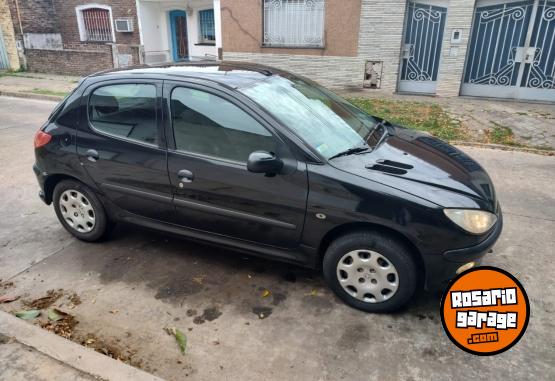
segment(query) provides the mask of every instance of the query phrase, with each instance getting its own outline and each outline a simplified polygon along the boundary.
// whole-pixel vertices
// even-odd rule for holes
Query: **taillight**
[[[34,143],[34,145],[35,149],[43,146],[49,143],[52,137],[52,136],[40,130],[35,134]]]

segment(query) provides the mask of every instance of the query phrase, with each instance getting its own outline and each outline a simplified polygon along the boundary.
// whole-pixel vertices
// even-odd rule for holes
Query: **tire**
[[[60,222],[68,232],[80,240],[90,242],[100,241],[106,238],[111,231],[114,225],[109,219],[101,202],[94,192],[88,187],[82,183],[75,180],[64,180],[57,184],[53,193],[53,207]]]
[[[323,274],[328,285],[336,295],[348,305],[367,312],[391,312],[397,310],[406,305],[416,291],[418,280],[418,267],[409,248],[399,240],[389,235],[373,231],[357,231],[339,237],[330,244],[323,259]]]

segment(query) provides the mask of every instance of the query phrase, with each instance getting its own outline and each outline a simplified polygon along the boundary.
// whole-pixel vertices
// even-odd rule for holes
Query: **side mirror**
[[[283,162],[273,154],[269,152],[263,151],[255,151],[249,155],[247,163],[247,169],[251,172],[255,173],[276,174],[281,170],[283,166]]]

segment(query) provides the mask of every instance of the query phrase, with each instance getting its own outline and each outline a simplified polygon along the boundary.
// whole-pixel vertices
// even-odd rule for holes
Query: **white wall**
[[[138,0],[142,36],[145,53],[145,59],[146,63],[150,63],[165,62],[173,60],[172,52],[171,35],[169,19],[169,12],[173,10],[182,10],[187,12],[188,43],[189,51],[189,55],[194,58],[203,57],[208,54],[217,58],[217,46],[195,46],[199,41],[199,34],[200,30],[198,18],[198,11],[213,8],[216,1],[219,8],[219,0],[162,1],[146,1]]]

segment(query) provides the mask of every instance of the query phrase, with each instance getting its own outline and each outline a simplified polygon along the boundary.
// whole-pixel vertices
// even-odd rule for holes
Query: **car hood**
[[[397,127],[387,126],[388,134],[370,153],[357,154],[342,157],[329,161],[333,166],[339,169],[365,178],[396,187],[411,193],[415,193],[441,205],[454,207],[430,198],[437,192],[422,191],[423,187],[439,188],[481,200],[481,204],[491,211],[496,211],[496,198],[494,188],[490,178],[484,169],[468,155],[456,148],[434,137],[408,129]]]

